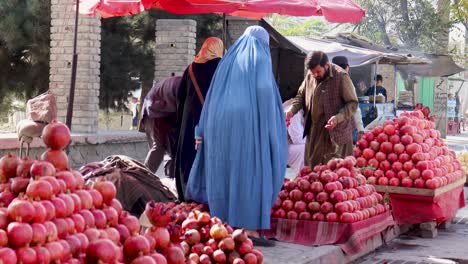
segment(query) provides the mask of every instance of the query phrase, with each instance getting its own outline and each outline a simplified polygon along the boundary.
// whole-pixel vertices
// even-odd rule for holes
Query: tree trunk
[[[450,29],[448,28],[450,17],[450,7],[451,1],[449,0],[438,0],[437,3],[437,13],[441,20],[443,25],[447,26],[441,30],[439,36],[438,35],[437,40],[438,52],[439,52],[443,54],[448,54],[449,34]]]
[[[417,45],[415,44],[417,38],[415,33],[410,26],[411,22],[409,16],[408,5],[408,1],[406,0],[400,0],[399,3],[399,9],[403,22],[401,23],[402,25],[400,29],[401,38],[402,40],[408,47],[412,48]]]

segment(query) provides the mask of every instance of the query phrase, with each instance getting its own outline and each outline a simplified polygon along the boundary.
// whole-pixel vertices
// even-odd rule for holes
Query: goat
[[[27,143],[26,156],[29,156],[29,151],[30,145],[34,138],[37,137],[41,137],[43,129],[48,124],[45,122],[40,121],[36,121],[29,119],[25,119],[18,122],[16,129],[17,135],[20,142],[20,157],[23,157],[23,144]]]

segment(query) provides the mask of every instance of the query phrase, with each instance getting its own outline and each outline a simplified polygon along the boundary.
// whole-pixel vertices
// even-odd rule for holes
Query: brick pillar
[[[228,49],[230,45],[234,44],[237,40],[244,32],[249,26],[258,25],[259,20],[255,20],[239,17],[228,17],[226,18],[227,22],[227,32],[228,38],[227,45]]]
[[[98,129],[99,99],[100,79],[100,52],[101,24],[99,18],[80,15],[79,19],[77,49],[78,58],[73,117],[72,122],[72,131],[82,133],[95,133]],[[73,54],[74,28],[75,20],[75,6],[74,1],[64,0],[51,0],[51,38],[50,61],[50,82],[49,86],[52,93],[56,96],[58,109],[58,119],[65,123],[71,78],[71,69]]]
[[[195,55],[196,41],[196,21],[187,19],[159,19],[156,23],[156,37],[155,60],[155,81],[159,81],[172,76],[181,76],[187,67],[193,60]]]

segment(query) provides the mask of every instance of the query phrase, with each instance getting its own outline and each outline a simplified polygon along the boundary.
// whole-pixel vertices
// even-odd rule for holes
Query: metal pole
[[[225,49],[227,49],[227,25],[226,14],[223,14],[223,41]]]
[[[72,122],[73,106],[74,102],[75,86],[76,79],[77,63],[78,56],[77,51],[77,36],[78,26],[79,8],[79,4],[80,0],[75,0],[76,2],[75,26],[74,36],[72,64],[71,81],[69,93],[68,104],[66,119],[66,124],[71,131]]]

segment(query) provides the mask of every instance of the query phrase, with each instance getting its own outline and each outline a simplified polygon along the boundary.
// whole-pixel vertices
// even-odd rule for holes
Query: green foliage
[[[205,39],[210,36],[216,36],[221,37],[222,31],[221,17],[217,15],[185,16],[175,15],[153,9],[134,16],[120,17],[106,19],[102,19],[101,70],[100,108],[119,110],[125,109],[125,104],[130,94],[130,92],[139,88],[141,83],[151,85],[154,75],[155,26],[156,19],[193,19],[197,21],[197,51]],[[143,87],[145,91],[149,87]]]
[[[438,52],[448,45],[445,43],[441,43],[448,34],[449,30],[452,26],[454,22],[447,19],[447,9],[437,10],[430,0],[415,0],[411,1],[405,0],[374,0],[370,1],[366,0],[356,0],[366,11],[367,15],[361,22],[357,29],[359,34],[379,44],[389,47],[399,47],[427,52]]]
[[[2,15],[0,19],[0,96],[0,112],[4,113],[11,109],[11,104],[13,100],[13,96],[23,100],[31,98],[48,89],[49,75],[49,56],[50,34],[50,0],[2,0],[0,3],[0,12]]]

